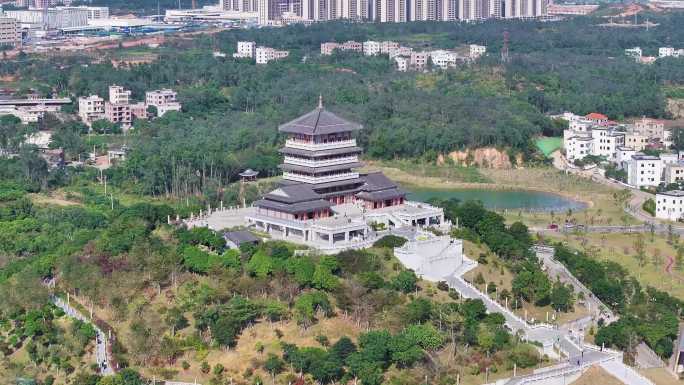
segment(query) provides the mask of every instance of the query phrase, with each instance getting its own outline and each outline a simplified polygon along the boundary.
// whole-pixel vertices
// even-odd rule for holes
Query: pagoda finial
[[[318,108],[321,109],[323,108],[323,101],[322,94],[319,94],[319,101]]]

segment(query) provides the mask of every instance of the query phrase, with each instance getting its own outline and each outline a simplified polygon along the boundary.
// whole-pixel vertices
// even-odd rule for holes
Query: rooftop
[[[608,118],[607,116],[599,113],[594,112],[586,115],[586,118],[592,120],[607,120]]]
[[[238,231],[226,232],[224,235],[225,239],[229,240],[238,245],[245,243],[254,243],[259,242],[259,238],[254,235],[248,231],[242,230]]]
[[[346,120],[328,111],[323,107],[322,98],[320,98],[318,107],[314,110],[289,122],[279,126],[279,131],[289,133],[311,135],[322,135],[335,133],[348,132],[361,129],[361,125]]]
[[[684,191],[682,190],[671,190],[669,191],[661,192],[656,195],[664,195],[676,197],[684,197]]]

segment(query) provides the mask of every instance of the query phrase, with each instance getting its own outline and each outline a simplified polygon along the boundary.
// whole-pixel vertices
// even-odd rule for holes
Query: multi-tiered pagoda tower
[[[347,247],[368,242],[368,222],[382,222],[392,226],[430,225],[443,222],[443,213],[441,209],[405,202],[406,193],[381,172],[361,173],[356,170],[364,165],[359,160],[359,154],[363,151],[357,145],[352,133],[363,128],[327,111],[320,100],[318,107],[312,111],[279,127],[279,131],[287,134],[286,144],[280,151],[285,157],[280,167],[283,171],[283,179],[278,187],[254,203],[255,209],[245,218],[249,224],[274,236],[318,246],[324,244],[331,248]]]

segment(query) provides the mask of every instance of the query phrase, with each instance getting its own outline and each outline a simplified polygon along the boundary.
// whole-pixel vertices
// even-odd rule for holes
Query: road
[[[85,316],[76,309],[65,302],[65,301],[58,297],[53,297],[52,302],[58,307],[64,311],[66,315],[89,324],[96,330],[96,361],[102,375],[113,375],[114,373],[108,358],[106,345],[107,341],[107,337],[102,330],[93,323]]]

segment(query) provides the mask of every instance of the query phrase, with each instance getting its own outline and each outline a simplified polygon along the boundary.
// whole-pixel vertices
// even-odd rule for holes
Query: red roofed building
[[[594,112],[586,115],[585,118],[591,121],[595,124],[602,125],[606,124],[608,121],[608,117],[605,115],[598,113]]]

